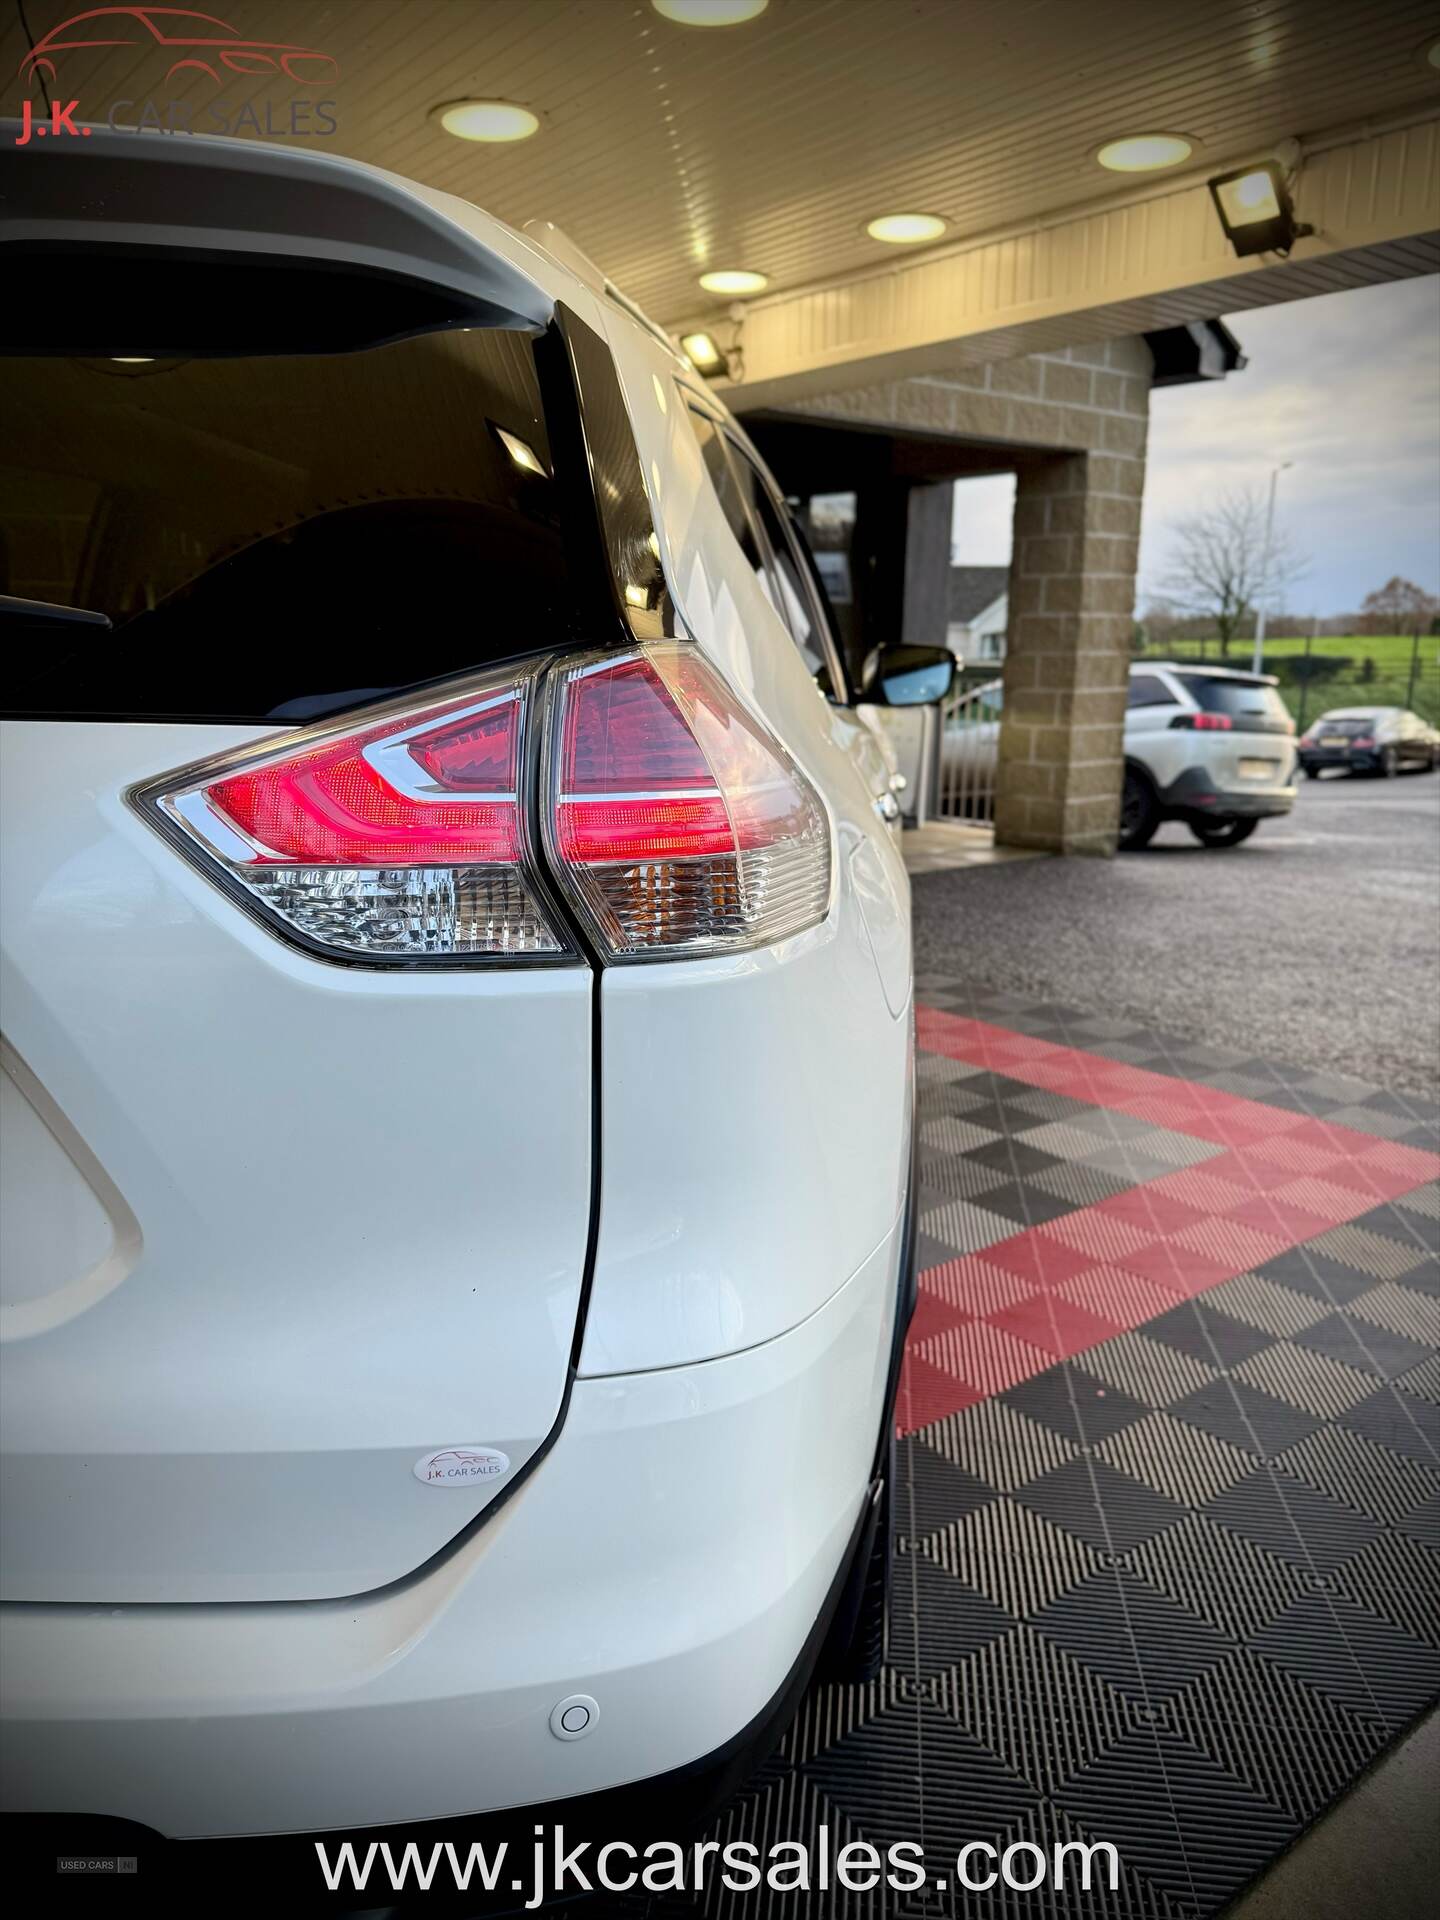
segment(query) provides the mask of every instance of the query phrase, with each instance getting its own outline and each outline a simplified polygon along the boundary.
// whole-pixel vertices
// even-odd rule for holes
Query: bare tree
[[[1274,598],[1282,587],[1303,572],[1303,563],[1289,535],[1277,521],[1266,553],[1266,501],[1257,490],[1233,490],[1174,525],[1175,547],[1163,584],[1185,610],[1213,621],[1223,657],[1262,597]]]
[[[1367,632],[1374,634],[1419,634],[1427,631],[1440,613],[1440,600],[1414,583],[1399,576],[1392,576],[1383,587],[1368,594],[1362,603],[1361,618]]]

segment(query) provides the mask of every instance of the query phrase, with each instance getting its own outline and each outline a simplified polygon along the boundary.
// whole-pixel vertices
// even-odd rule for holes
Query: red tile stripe
[[[897,1405],[897,1430],[910,1433],[1155,1317],[1175,1306],[1440,1174],[1440,1157],[1228,1093],[922,1006],[917,1009],[917,1038],[922,1049],[1222,1146],[1225,1152],[964,1256],[922,1272]]]

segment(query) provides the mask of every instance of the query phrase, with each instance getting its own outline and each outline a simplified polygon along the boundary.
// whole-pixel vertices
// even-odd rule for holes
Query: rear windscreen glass
[[[1248,722],[1253,727],[1287,730],[1290,724],[1290,716],[1277,690],[1272,686],[1259,682],[1180,672],[1177,677],[1186,691],[1204,711],[1228,716],[1238,727]]]
[[[138,361],[14,358],[0,360],[0,594],[103,613],[111,626],[17,627],[8,620],[3,706],[12,713],[298,721],[483,663],[577,637],[531,336],[479,330],[426,335],[365,351],[321,356]]]
[[[1383,719],[1379,716],[1364,718],[1349,717],[1336,719],[1324,718],[1317,724],[1317,731],[1338,736],[1358,736],[1370,734],[1379,726],[1383,724]]]

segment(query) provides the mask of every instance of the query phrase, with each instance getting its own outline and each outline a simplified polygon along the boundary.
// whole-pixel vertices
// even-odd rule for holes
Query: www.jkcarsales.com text
[[[1117,1889],[1121,1861],[1112,1843],[1061,1842],[1048,1849],[1023,1839],[1000,1849],[984,1841],[970,1842],[931,1865],[920,1842],[896,1842],[883,1850],[863,1840],[835,1844],[826,1826],[819,1827],[814,1843],[780,1840],[764,1848],[743,1840],[653,1841],[642,1847],[623,1841],[581,1841],[568,1845],[562,1823],[551,1830],[537,1825],[532,1848],[513,1847],[505,1841],[461,1847],[444,1841],[394,1848],[390,1842],[315,1844],[320,1870],[330,1891],[445,1891],[523,1894],[529,1909],[559,1895],[592,1892],[699,1893],[716,1882],[733,1892],[874,1891],[883,1885],[895,1893],[956,1886],[979,1894],[1002,1887],[1016,1891]]]

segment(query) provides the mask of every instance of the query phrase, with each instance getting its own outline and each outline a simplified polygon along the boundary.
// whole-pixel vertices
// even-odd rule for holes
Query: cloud
[[[1250,359],[1246,369],[1222,382],[1156,391],[1152,399],[1148,477],[1142,529],[1140,598],[1157,589],[1167,567],[1172,523],[1227,487],[1265,487],[1271,468],[1288,458],[1296,465],[1280,479],[1280,514],[1310,565],[1288,596],[1292,610],[1331,613],[1356,609],[1365,593],[1398,572],[1434,591],[1440,586],[1440,278],[1428,277],[1242,313],[1229,320]]]

